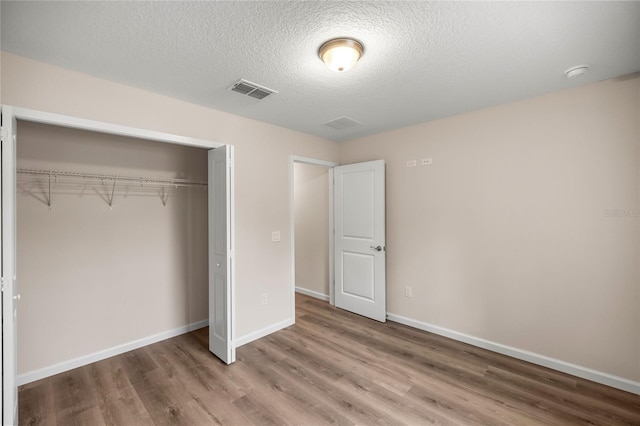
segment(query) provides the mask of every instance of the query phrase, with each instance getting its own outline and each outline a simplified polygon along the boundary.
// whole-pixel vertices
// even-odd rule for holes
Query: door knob
[[[21,296],[22,295],[18,294],[13,297],[15,301],[16,300],[20,300],[21,298]]]
[[[383,248],[379,245],[377,246],[370,246],[370,248],[375,250],[379,252],[382,251]]]

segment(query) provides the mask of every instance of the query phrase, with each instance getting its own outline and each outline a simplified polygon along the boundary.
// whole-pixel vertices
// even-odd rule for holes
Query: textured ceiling
[[[640,71],[640,2],[367,2],[285,1],[235,2],[1,2],[1,44],[3,50],[214,108],[335,140],[342,141],[553,91]],[[316,57],[319,46],[328,39],[342,36],[355,37],[365,45],[365,55],[354,69],[346,73],[333,73]],[[225,90],[240,77],[280,92],[260,101]],[[339,130],[321,124],[345,115],[363,124]],[[590,73],[570,81],[562,74],[568,67],[589,63]]]

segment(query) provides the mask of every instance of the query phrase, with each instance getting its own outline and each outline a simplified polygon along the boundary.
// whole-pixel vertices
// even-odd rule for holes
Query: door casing
[[[18,410],[17,385],[17,304],[20,297],[17,290],[16,271],[17,260],[16,255],[16,131],[17,123],[12,107],[3,106],[1,110],[2,114],[2,184],[2,217],[1,221],[2,235],[1,251],[2,255],[2,301],[1,305],[2,321],[2,424],[12,424],[17,423]]]

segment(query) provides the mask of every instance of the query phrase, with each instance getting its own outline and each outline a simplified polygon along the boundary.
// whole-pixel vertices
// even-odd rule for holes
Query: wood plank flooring
[[[404,424],[479,425],[640,425],[640,396],[621,391],[391,322],[382,324],[331,307],[327,303],[301,295],[296,296],[296,325],[239,348],[235,365],[226,366],[208,353],[208,330],[203,329],[23,386],[19,391],[19,416],[21,425],[317,425],[330,424],[353,425]]]

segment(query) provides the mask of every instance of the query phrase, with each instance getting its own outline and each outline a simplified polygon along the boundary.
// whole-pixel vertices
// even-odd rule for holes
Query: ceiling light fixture
[[[572,78],[580,76],[584,74],[588,71],[589,67],[588,65],[578,65],[580,66],[575,66],[570,68],[565,71],[565,76],[566,74],[567,78]]]
[[[338,72],[342,72],[347,71],[354,66],[363,54],[363,47],[361,43],[353,39],[345,38],[340,38],[327,41],[319,48],[319,56],[326,65],[332,70]]]

